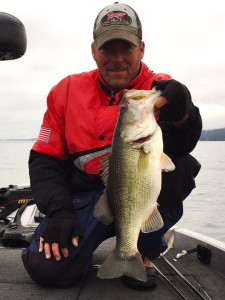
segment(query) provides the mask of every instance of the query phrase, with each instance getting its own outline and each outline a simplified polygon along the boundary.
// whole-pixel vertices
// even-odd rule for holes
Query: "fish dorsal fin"
[[[162,228],[164,224],[163,221],[163,220],[157,208],[155,208],[151,215],[149,217],[147,221],[142,225],[141,230],[143,233],[147,233],[156,231]]]
[[[100,198],[95,206],[94,212],[94,216],[102,222],[103,224],[108,225],[112,223],[114,218],[113,217],[110,210],[108,203],[108,201],[106,191],[104,191],[104,192]]]
[[[173,171],[175,168],[175,166],[170,158],[164,153],[163,153],[161,157],[161,169],[166,172]]]
[[[108,179],[109,163],[109,158],[110,156],[109,155],[107,156],[102,157],[100,161],[99,170],[103,172],[100,175],[101,178],[105,186],[107,183]]]
[[[149,153],[146,153],[142,150],[140,150],[140,155],[138,161],[138,170],[139,172],[143,172],[147,170],[149,162]]]

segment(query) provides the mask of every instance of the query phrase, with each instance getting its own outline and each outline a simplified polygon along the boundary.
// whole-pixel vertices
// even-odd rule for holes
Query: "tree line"
[[[200,138],[201,141],[225,141],[225,128],[221,128],[219,129],[207,130],[203,130]]]

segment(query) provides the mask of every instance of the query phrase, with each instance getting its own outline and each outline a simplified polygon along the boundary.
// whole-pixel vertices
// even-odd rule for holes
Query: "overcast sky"
[[[91,56],[91,48],[93,24],[98,12],[105,6],[113,3],[113,1],[99,0],[74,1],[41,0],[37,1],[27,0],[8,0],[1,2],[1,11],[14,15],[22,21],[26,28],[28,43],[27,52],[23,57],[17,60],[0,62],[0,139],[9,138],[28,138],[37,137],[46,107],[46,98],[50,88],[67,75],[97,68]],[[203,119],[203,125],[204,129],[220,128],[225,127],[225,6],[221,0],[208,1],[204,0],[128,0],[124,2],[133,7],[137,12],[141,20],[143,28],[143,39],[146,45],[146,51],[143,60],[152,71],[168,74],[188,86],[192,94],[193,101],[200,109]]]

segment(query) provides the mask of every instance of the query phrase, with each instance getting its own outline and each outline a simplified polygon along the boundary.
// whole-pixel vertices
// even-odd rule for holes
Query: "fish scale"
[[[124,275],[132,277],[145,282],[147,279],[145,268],[140,254],[137,248],[137,243],[140,231],[147,232],[151,232],[160,229],[163,225],[162,219],[157,209],[157,200],[161,187],[161,170],[165,159],[169,167],[167,171],[174,169],[174,165],[168,157],[163,152],[162,134],[160,129],[155,120],[153,107],[160,93],[155,91],[148,91],[130,90],[124,92],[124,96],[120,104],[120,111],[113,138],[111,153],[109,159],[108,177],[106,181],[106,188],[95,208],[94,215],[105,224],[109,224],[114,221],[116,232],[116,246],[114,250],[107,258],[97,273],[99,278],[116,278]]]

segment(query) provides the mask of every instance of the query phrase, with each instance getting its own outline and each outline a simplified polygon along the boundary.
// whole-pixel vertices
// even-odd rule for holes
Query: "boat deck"
[[[130,289],[124,286],[121,279],[105,280],[97,278],[96,273],[96,269],[92,269],[84,280],[79,286],[67,288],[60,288],[44,287],[37,284],[31,280],[23,266],[21,258],[22,248],[10,248],[0,247],[0,299],[56,299],[77,299],[81,300],[96,299],[106,300],[114,299],[121,300],[132,299],[136,299],[140,300],[145,299],[163,299],[170,300],[183,299],[159,274],[157,287],[151,290],[143,291]],[[215,272],[213,269],[197,260],[196,253],[187,255],[181,259],[175,259],[177,253],[176,249],[170,249],[166,256],[169,261],[184,275],[191,284],[201,292],[202,296],[206,299],[214,299],[214,300],[225,299],[225,278],[221,275]],[[171,269],[168,266],[162,258],[159,258],[154,262],[157,267],[182,293],[187,299],[192,300],[201,298],[191,290],[183,280]],[[113,248],[115,241],[114,237],[104,242],[95,252],[93,256],[93,264],[101,264],[109,253]],[[210,297],[205,294],[204,289]]]

